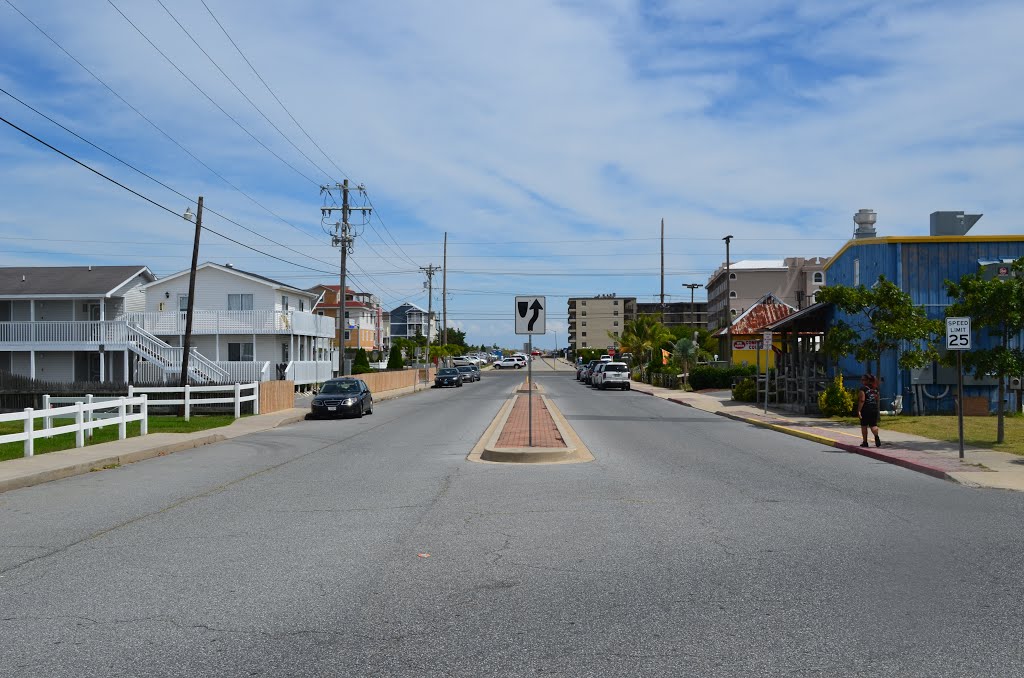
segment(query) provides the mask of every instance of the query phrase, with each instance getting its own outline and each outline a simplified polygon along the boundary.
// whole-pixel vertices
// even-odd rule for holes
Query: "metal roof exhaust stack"
[[[979,214],[966,214],[962,211],[937,211],[930,214],[930,236],[964,236],[983,215]]]
[[[854,215],[853,220],[857,227],[854,233],[854,239],[872,238],[876,237],[876,232],[874,226],[877,219],[877,215],[873,210],[867,209],[861,209]]]

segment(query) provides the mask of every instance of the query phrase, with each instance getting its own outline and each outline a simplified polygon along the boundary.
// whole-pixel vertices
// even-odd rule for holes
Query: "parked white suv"
[[[592,382],[594,386],[602,390],[606,390],[610,387],[625,390],[630,390],[630,380],[629,367],[623,362],[605,362],[598,366],[600,369],[594,373]]]

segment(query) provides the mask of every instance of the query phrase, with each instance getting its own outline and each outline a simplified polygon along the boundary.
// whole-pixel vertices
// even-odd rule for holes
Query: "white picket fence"
[[[198,405],[221,404],[234,404],[234,416],[237,420],[241,415],[241,404],[247,402],[253,402],[253,414],[259,414],[259,381],[246,384],[220,385],[211,386],[157,387],[141,387],[129,386],[129,394],[180,394],[181,398],[173,399],[154,399],[149,401],[152,406],[184,406],[184,417],[187,422],[190,418],[192,407]],[[230,397],[192,399],[192,395],[197,393],[231,393]],[[242,391],[248,391],[249,395],[242,395]]]
[[[93,429],[117,424],[119,439],[126,439],[128,422],[139,421],[142,435],[148,434],[148,399],[146,395],[136,397],[96,400],[86,403],[83,399],[66,406],[36,410],[27,407],[23,412],[0,414],[0,422],[24,421],[24,432],[0,435],[0,444],[24,441],[24,457],[34,456],[34,439],[46,438],[65,433],[75,433],[76,447],[84,447],[87,434],[90,438]],[[53,419],[74,418],[73,424],[52,426]],[[44,419],[44,428],[35,430],[36,419]],[[102,413],[109,409],[116,409],[116,413]]]

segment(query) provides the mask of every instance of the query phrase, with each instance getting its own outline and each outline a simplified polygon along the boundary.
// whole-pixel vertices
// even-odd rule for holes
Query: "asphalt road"
[[[523,372],[486,373],[480,383],[378,403],[372,416],[356,420],[305,422],[235,441],[0,495],[0,676],[537,676],[737,675],[1024,676],[1022,573],[1024,494],[970,489],[632,392],[597,392],[575,382],[570,371],[536,375],[596,457],[592,463],[564,465],[500,465],[467,462],[467,455]]]

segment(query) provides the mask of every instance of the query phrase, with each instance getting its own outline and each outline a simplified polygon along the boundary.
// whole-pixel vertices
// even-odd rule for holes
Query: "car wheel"
[[[367,415],[372,415],[373,413],[373,402],[371,398],[369,407],[367,411]]]
[[[624,385],[624,390],[631,390],[631,385],[627,383],[627,384]]]
[[[458,383],[457,382],[456,387],[462,387],[462,383]]]

